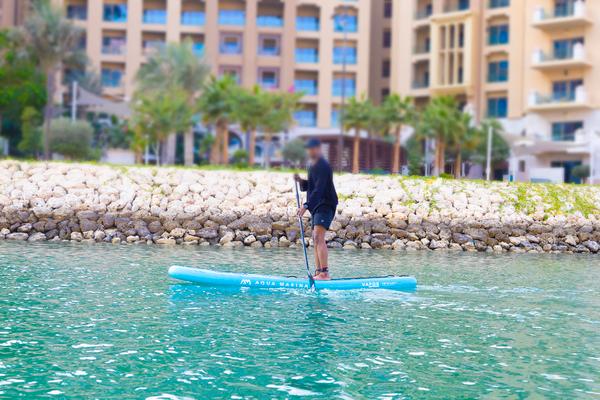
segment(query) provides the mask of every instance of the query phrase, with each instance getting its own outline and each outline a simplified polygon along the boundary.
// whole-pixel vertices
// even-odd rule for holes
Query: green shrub
[[[304,142],[300,139],[294,139],[294,140],[287,142],[284,146],[282,150],[282,154],[285,160],[290,161],[293,165],[297,166],[301,164],[305,159],[305,155]]]
[[[575,167],[574,167],[572,171],[572,175],[576,178],[582,179],[586,179],[591,176],[590,175],[590,166],[588,165],[579,165]]]
[[[446,173],[442,173],[438,176],[441,178],[446,179],[454,179],[454,176],[451,174]]]
[[[61,154],[68,159],[92,159],[98,155],[92,151],[91,145],[94,131],[91,125],[86,121],[77,120],[73,122],[69,119],[65,118],[59,118],[52,121],[50,135],[50,148],[52,152]]]
[[[33,107],[26,107],[23,111],[21,117],[22,138],[18,145],[18,149],[26,156],[35,157],[42,153],[43,149],[42,134],[41,126],[42,120],[41,113]]]
[[[239,168],[246,168],[248,165],[248,160],[249,156],[247,151],[243,149],[239,149],[234,152],[234,153],[232,157],[234,165]]]

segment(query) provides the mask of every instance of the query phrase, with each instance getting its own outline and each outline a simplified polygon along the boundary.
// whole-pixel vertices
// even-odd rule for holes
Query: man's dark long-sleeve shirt
[[[338,199],[333,180],[333,172],[329,163],[322,157],[317,162],[310,167],[308,174],[308,180],[301,180],[300,183],[301,190],[307,192],[307,201],[304,205],[313,215],[321,207],[326,206],[335,211],[338,204]]]

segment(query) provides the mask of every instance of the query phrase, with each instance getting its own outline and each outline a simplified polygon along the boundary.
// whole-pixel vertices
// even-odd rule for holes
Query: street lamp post
[[[491,169],[492,147],[492,140],[493,134],[492,127],[491,124],[488,128],[487,137],[487,143],[486,164],[486,180],[490,182],[491,176]]]

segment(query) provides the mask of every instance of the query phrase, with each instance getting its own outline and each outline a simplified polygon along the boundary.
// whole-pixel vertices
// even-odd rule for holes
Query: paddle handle
[[[310,288],[314,287],[315,282],[310,270],[307,251],[306,249],[305,234],[302,219],[298,214],[298,221],[300,229],[302,244],[303,251],[304,255],[306,269],[310,284]],[[295,190],[298,210],[301,206],[299,190],[299,186],[297,181],[293,181],[295,182]]]

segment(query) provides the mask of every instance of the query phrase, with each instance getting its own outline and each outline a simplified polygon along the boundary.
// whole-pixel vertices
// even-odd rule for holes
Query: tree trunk
[[[156,161],[156,165],[159,166],[160,166],[160,152],[161,150],[160,141],[159,139],[156,143],[155,155]]]
[[[265,132],[264,135],[264,142],[265,148],[264,155],[265,165],[267,169],[269,169],[271,165],[271,154],[270,156],[271,148],[271,134]]]
[[[248,163],[250,167],[254,166],[255,162],[255,158],[256,138],[256,131],[257,130],[253,129],[250,131],[248,155]]]
[[[224,165],[227,165],[229,162],[229,156],[228,152],[229,146],[229,134],[228,125],[226,122],[222,130],[222,160],[221,160]]]
[[[44,127],[43,131],[44,141],[44,160],[50,160],[50,138],[51,122],[53,110],[53,104],[55,85],[55,74],[54,69],[50,69],[46,74],[46,89],[47,99],[46,104],[44,110]]]
[[[177,139],[177,133],[172,133],[167,136],[165,146],[165,154],[163,160],[164,163],[170,165],[175,164],[176,157]]]
[[[401,134],[402,128],[403,127],[399,126],[396,128],[395,137],[395,141],[393,151],[393,157],[392,174],[399,174],[400,170],[401,140]]]
[[[360,144],[360,131],[357,129],[355,129],[355,133],[353,147],[353,156],[352,173],[357,174],[360,172],[359,158]]]
[[[215,139],[210,150],[210,164],[215,165],[219,163],[220,153],[221,134],[220,129],[221,129],[219,124],[215,125],[215,133],[214,131]]]
[[[462,175],[462,153],[461,148],[459,145],[456,151],[456,152],[454,168],[454,175],[456,179],[460,179]]]
[[[438,176],[445,172],[445,144],[438,138],[436,142],[435,155],[435,175]]]
[[[193,128],[189,128],[187,132],[184,135],[184,165],[189,166],[194,165],[194,133]]]
[[[368,130],[367,135],[367,151],[366,160],[367,170],[369,171],[373,169],[372,162],[372,132]]]

